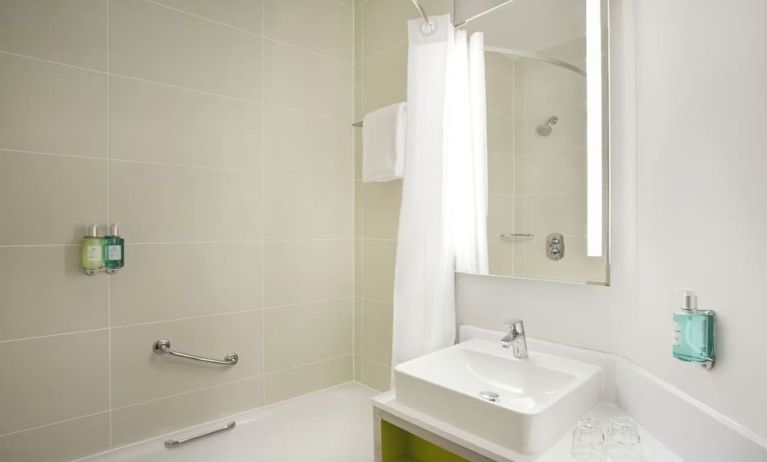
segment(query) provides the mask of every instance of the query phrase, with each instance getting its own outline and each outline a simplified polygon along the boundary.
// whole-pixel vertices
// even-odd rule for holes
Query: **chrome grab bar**
[[[158,354],[165,354],[190,359],[203,362],[232,366],[238,363],[239,358],[237,354],[233,352],[226,355],[224,360],[220,360],[207,358],[175,351],[171,350],[171,342],[166,338],[161,338],[154,343],[153,348],[154,352]]]
[[[213,435],[222,432],[230,430],[234,428],[236,424],[234,421],[230,421],[225,427],[216,429],[194,436],[184,439],[179,440],[173,439],[169,439],[164,442],[164,446],[169,449],[171,449],[199,439]]]

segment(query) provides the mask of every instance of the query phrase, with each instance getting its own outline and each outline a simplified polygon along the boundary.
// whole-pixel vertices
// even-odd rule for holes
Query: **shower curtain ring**
[[[421,32],[425,35],[429,35],[433,34],[436,29],[436,25],[430,20],[426,20],[421,26]]]

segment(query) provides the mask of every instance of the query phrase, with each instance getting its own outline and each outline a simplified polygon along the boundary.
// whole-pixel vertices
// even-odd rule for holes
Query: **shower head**
[[[555,115],[550,117],[542,124],[537,127],[536,132],[541,136],[549,136],[552,132],[554,124],[555,126],[558,122],[558,116]]]

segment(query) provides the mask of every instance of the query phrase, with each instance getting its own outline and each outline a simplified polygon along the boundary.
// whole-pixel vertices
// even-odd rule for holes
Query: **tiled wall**
[[[353,102],[353,5],[351,0],[152,0],[0,0],[0,371],[0,461],[65,461],[352,379],[354,284],[354,188],[352,128]],[[78,241],[88,224],[118,222],[127,241],[126,269],[118,275],[86,277],[78,271]],[[177,350],[219,357],[236,350],[242,361],[231,368],[194,364],[152,354],[153,341],[168,336]],[[371,251],[387,255],[386,250],[372,241]]]
[[[605,281],[605,259],[586,256],[586,79],[566,69],[530,60],[509,60],[487,53],[489,162],[490,166],[488,236],[491,273],[536,278],[576,281]],[[585,39],[577,39],[539,53],[585,67]],[[566,251],[564,259],[553,261],[547,258],[545,244],[547,235],[554,232],[564,234]],[[551,116],[557,116],[559,120],[548,137],[539,135],[535,129]],[[505,240],[498,237],[502,233],[535,234],[534,239]]]
[[[362,184],[357,168],[355,193],[356,203],[355,218],[356,278],[355,321],[355,369],[356,379],[372,387],[383,390],[389,387],[391,355],[392,304],[395,254],[401,192],[401,181]],[[368,112],[384,106],[406,100],[407,66],[407,20],[420,17],[410,0],[358,0],[355,5],[355,119],[359,120]],[[446,14],[452,11],[452,0],[425,0],[424,5],[431,15]],[[361,153],[361,130],[355,131],[355,152],[358,166]]]

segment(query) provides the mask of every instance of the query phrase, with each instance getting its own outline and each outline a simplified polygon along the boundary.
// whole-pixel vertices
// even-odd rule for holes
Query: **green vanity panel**
[[[447,451],[390,423],[385,420],[381,420],[381,432],[382,458],[383,462],[469,462],[468,460]]]

